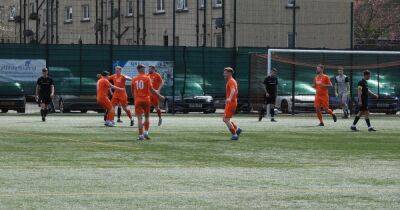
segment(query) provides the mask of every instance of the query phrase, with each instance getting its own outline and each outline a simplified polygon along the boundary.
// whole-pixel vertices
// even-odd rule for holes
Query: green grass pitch
[[[278,117],[279,123],[257,122],[256,116],[239,116],[235,119],[244,131],[239,142],[229,141],[229,135],[219,115],[186,115],[166,116],[162,127],[155,126],[156,122],[152,117],[151,141],[136,142],[137,127],[130,128],[127,121],[115,129],[102,127],[102,117],[95,115],[50,115],[46,123],[42,123],[37,115],[14,116],[10,115],[0,115],[0,209],[169,209],[173,208],[188,209],[252,209],[283,208],[320,209],[397,209],[400,205],[400,119],[396,117],[372,117],[371,122],[379,131],[375,133],[367,133],[364,119],[359,122],[360,132],[352,133],[349,129],[352,120],[340,120],[335,124],[327,116],[325,128],[316,127],[317,121],[315,117]]]

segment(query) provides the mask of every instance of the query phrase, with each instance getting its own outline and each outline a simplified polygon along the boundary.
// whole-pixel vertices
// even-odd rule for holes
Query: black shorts
[[[41,104],[43,103],[47,105],[51,103],[52,99],[51,99],[50,95],[39,95],[39,101],[37,101]]]
[[[268,104],[275,104],[276,102],[276,97],[277,99],[276,95],[269,95],[267,98],[265,95],[265,103]]]
[[[369,110],[368,107],[368,100],[363,100],[361,105],[358,105],[359,112],[360,111],[368,111]]]

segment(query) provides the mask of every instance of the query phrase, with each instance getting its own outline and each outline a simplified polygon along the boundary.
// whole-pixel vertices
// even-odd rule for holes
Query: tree
[[[355,38],[358,43],[369,44],[377,44],[377,40],[400,40],[400,0],[356,0],[354,13],[355,17],[355,29],[354,27]]]

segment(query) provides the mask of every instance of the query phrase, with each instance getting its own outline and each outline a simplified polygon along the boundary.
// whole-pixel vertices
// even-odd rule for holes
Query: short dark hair
[[[368,70],[364,70],[363,75],[366,76],[371,74],[372,73]]]
[[[146,67],[142,64],[138,64],[137,67],[137,69],[144,69]]]
[[[317,67],[319,67],[323,69],[325,69],[324,65],[322,64],[318,64]]]
[[[43,72],[48,72],[48,69],[47,68],[43,68],[42,71]]]
[[[108,71],[104,71],[100,74],[103,76],[108,76],[110,73]]]
[[[234,74],[234,72],[233,68],[229,67],[225,67],[227,68],[224,68],[224,71],[231,72],[229,73]]]

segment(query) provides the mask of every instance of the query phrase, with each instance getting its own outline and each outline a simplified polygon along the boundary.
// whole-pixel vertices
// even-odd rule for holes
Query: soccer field
[[[137,128],[129,127],[127,121],[115,128],[105,128],[99,115],[71,115],[50,115],[46,123],[42,123],[37,115],[14,116],[1,114],[0,129],[0,209],[30,208],[39,209],[131,209],[144,208],[161,209],[170,208],[193,209],[240,209],[271,208],[335,209],[339,208],[374,209],[397,209],[400,205],[400,119],[396,117],[372,117],[372,123],[379,131],[375,133],[367,132],[364,120],[360,120],[359,127],[361,131],[356,133],[350,132],[349,127],[352,121],[339,119],[335,124],[326,116],[326,126],[322,128],[315,126],[318,122],[314,117],[304,117],[278,116],[279,123],[258,122],[255,116],[239,116],[235,118],[244,131],[240,140],[233,143],[219,115],[187,115],[165,116],[163,127],[151,126],[152,141],[136,142]],[[151,124],[157,124],[154,117]]]

